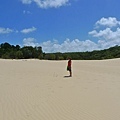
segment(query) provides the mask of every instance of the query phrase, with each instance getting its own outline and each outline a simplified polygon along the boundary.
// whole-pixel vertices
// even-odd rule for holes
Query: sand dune
[[[0,63],[0,120],[120,120],[120,59],[104,60],[99,61],[95,60],[88,60],[72,61],[73,77],[65,77],[70,74],[66,70],[67,61],[61,61],[27,60],[2,60],[1,58]]]

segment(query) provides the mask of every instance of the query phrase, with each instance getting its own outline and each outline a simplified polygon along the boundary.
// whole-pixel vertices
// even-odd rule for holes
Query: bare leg
[[[70,77],[72,77],[72,71],[70,71]]]

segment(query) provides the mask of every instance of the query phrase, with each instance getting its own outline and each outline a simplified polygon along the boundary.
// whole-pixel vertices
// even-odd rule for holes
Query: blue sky
[[[120,1],[118,0],[1,0],[0,3],[0,44],[6,42],[15,45],[19,44],[21,47],[26,46],[42,46],[43,52],[77,52],[97,50],[105,49],[116,45],[120,45],[120,13],[119,15],[120,7],[119,9]]]

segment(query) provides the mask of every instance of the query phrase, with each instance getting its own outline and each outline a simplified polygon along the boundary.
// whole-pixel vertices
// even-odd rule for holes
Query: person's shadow
[[[64,78],[68,78],[72,76],[66,75],[68,76],[64,76]]]

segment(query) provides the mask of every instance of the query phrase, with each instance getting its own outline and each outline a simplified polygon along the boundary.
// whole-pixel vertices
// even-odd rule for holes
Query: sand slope
[[[72,61],[73,71],[73,77],[64,77],[68,75],[68,73],[66,70],[67,61],[51,61],[29,60],[0,60],[0,120],[120,120],[120,59],[115,59],[113,60],[91,61]]]

